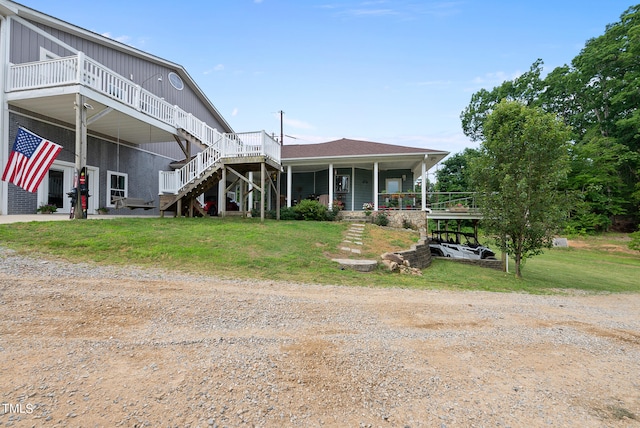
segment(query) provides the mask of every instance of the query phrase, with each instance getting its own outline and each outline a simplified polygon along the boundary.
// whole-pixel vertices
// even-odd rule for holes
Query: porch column
[[[260,186],[262,190],[260,206],[261,220],[261,222],[264,222],[265,216],[265,199],[267,196],[266,187],[265,189],[266,177],[266,166],[264,162],[262,162],[261,165],[261,177]]]
[[[276,200],[277,198],[276,207],[276,219],[280,221],[280,215],[281,203],[280,205],[281,199],[281,169],[278,169],[277,174],[277,195]]]
[[[427,173],[426,166],[428,155],[425,155],[424,159],[423,159],[421,167],[422,169],[422,185],[421,187],[422,205],[421,207],[422,211],[426,211],[427,207],[427,200],[426,196],[427,194],[426,190],[427,184]]]
[[[80,177],[80,172],[86,165],[87,153],[87,135],[86,120],[87,114],[85,104],[85,97],[78,92],[76,95],[76,121],[75,144],[75,167],[77,176]],[[76,201],[76,205],[74,209],[74,219],[80,219],[84,218],[82,207],[82,199],[80,195],[79,186],[78,184],[76,187],[77,194]]]
[[[329,164],[329,200],[328,204],[330,205],[328,207],[331,211],[333,202],[334,194],[333,196],[334,188],[334,175],[333,177],[334,172],[333,167],[333,163]]]
[[[287,195],[286,193],[287,200],[287,207],[291,209],[292,203],[292,169],[291,165],[287,165]]]
[[[373,195],[374,211],[378,211],[378,205],[379,183],[379,163],[375,161],[374,165],[373,180]]]
[[[248,201],[248,205],[249,205],[248,209],[250,212],[253,208],[254,203],[253,181],[254,177],[253,176],[253,172],[249,172],[248,174],[249,174],[248,178],[250,182],[248,189],[249,193]]]
[[[218,184],[218,214],[220,217],[224,217],[226,213],[226,167],[223,166],[221,173],[221,178]]]
[[[351,183],[352,181],[351,198],[351,207],[352,207],[351,211],[355,211],[355,167],[352,166]]]

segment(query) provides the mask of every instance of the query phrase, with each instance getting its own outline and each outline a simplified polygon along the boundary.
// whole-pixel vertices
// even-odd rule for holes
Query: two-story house
[[[279,144],[263,132],[236,134],[227,122],[182,66],[81,28],[11,1],[0,0],[0,106],[0,165],[6,165],[19,127],[60,145],[62,149],[37,191],[32,193],[5,181],[0,183],[0,214],[30,214],[43,204],[57,205],[59,212],[70,212],[72,202],[67,193],[72,191],[76,174],[86,167],[89,188],[88,213],[92,214],[100,207],[114,207],[119,197],[145,201],[146,213],[180,212],[204,192],[214,188],[220,203],[224,203],[228,183],[234,181],[221,178],[238,175],[246,182],[250,173],[262,178],[252,188],[260,192],[267,188],[271,175],[281,170]],[[116,213],[126,214],[133,211],[123,208]]]

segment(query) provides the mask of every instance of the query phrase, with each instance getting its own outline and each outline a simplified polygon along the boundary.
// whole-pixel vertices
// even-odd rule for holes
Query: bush
[[[373,223],[380,226],[387,226],[389,223],[388,215],[385,211],[381,211],[376,214],[375,215],[373,219]]]
[[[299,220],[298,215],[294,207],[282,207],[280,211],[280,219],[283,220]]]
[[[311,220],[320,221],[327,220],[327,208],[319,202],[314,200],[303,200],[294,207],[294,209],[298,217],[304,220]]]
[[[630,249],[635,250],[640,250],[640,231],[636,231],[638,232],[635,232],[630,235],[631,239],[631,241],[628,245]]]

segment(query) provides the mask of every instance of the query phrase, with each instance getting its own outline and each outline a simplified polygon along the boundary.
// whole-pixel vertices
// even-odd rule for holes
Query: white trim
[[[50,169],[61,171],[64,173],[63,194],[63,208],[57,211],[61,213],[70,213],[71,202],[67,195],[73,188],[73,182],[76,169],[74,163],[56,160],[53,163]],[[88,201],[88,206],[87,210],[89,214],[93,214],[99,205],[99,191],[100,187],[99,180],[99,168],[87,165],[87,169],[89,180],[89,195],[91,196]],[[37,207],[48,202],[49,184],[49,174],[48,171],[37,191]]]
[[[396,178],[386,178],[385,181],[385,187],[386,193],[401,193],[402,191],[402,180],[401,176]],[[399,183],[399,187],[397,191],[391,191],[389,187],[391,187],[388,185],[392,182]]]
[[[8,104],[5,91],[6,74],[7,68],[6,64],[9,64],[9,51],[8,47],[10,43],[9,32],[10,27],[9,20],[0,15],[0,59],[2,62],[2,66],[0,66],[0,106],[3,110],[0,114],[0,167],[3,172],[8,160],[9,152],[9,128],[7,125],[9,122],[9,113]],[[0,181],[0,215],[7,214],[8,208],[8,183],[4,181]]]
[[[379,183],[379,163],[375,161],[374,166],[374,174],[373,181],[374,179],[373,193],[374,207],[374,211],[378,211],[379,205],[378,205]]]
[[[123,197],[128,197],[128,173],[119,172],[115,171],[107,170],[106,179],[106,192],[105,198],[106,198],[104,206],[106,207],[113,208],[116,206],[112,203],[111,196],[111,191],[113,190],[111,186],[111,177],[115,175],[116,176],[122,176],[125,180],[123,192]]]

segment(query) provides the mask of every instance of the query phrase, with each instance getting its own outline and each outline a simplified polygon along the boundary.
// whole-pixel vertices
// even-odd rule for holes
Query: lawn
[[[255,219],[226,218],[121,218],[110,220],[35,222],[0,225],[0,241],[2,245],[30,255],[39,254],[45,258],[116,265],[134,265],[225,277],[268,279],[312,283],[363,286],[508,291],[536,293],[555,293],[573,289],[589,292],[640,292],[640,252],[627,251],[622,238],[614,237],[609,239],[595,238],[575,241],[575,248],[552,249],[526,262],[523,269],[523,279],[517,280],[513,274],[437,260],[419,276],[392,274],[381,269],[368,274],[340,270],[331,257],[345,257],[337,251],[349,224],[337,222],[271,221],[262,222]],[[364,235],[363,257],[378,257],[382,252],[406,249],[419,238],[417,232],[402,231],[368,225]]]

